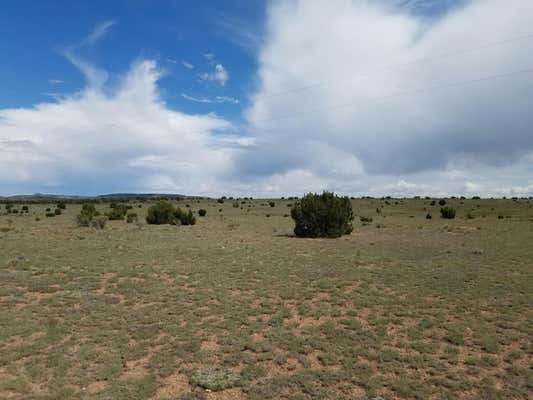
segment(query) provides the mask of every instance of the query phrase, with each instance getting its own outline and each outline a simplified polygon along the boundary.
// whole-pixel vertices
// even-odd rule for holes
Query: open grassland
[[[299,239],[291,237],[293,226],[287,201],[276,200],[274,208],[260,199],[235,206],[228,200],[224,203],[191,200],[178,203],[208,210],[195,226],[145,225],[146,204],[134,207],[142,222],[109,221],[103,230],[76,227],[75,218],[81,206],[69,204],[60,216],[44,218],[46,205],[30,205],[29,214],[0,216],[0,399],[364,399],[380,395],[385,399],[528,399],[533,389],[532,351],[533,311],[533,202],[504,200],[448,200],[458,211],[456,220],[439,219],[439,207],[423,200],[354,200],[354,233],[339,239]],[[363,225],[358,216],[372,216],[373,222]],[[429,209],[434,218],[425,219]]]

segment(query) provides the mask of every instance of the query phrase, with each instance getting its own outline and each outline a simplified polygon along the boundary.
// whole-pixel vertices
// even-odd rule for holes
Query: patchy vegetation
[[[207,214],[187,230],[168,225],[146,225],[144,221],[154,201],[141,208],[131,201],[139,220],[136,224],[106,219],[108,204],[68,205],[60,217],[36,219],[55,205],[31,204],[30,213],[0,215],[0,399],[56,399],[251,400],[398,399],[527,399],[531,392],[533,355],[531,343],[533,276],[532,263],[533,205],[530,201],[447,199],[447,205],[456,209],[456,219],[425,218],[428,212],[437,213],[430,200],[368,199],[350,201],[354,215],[373,215],[373,222],[352,221],[353,233],[331,240],[294,238],[294,221],[283,216],[296,200],[277,200],[274,209],[264,200],[247,200],[245,209],[233,208],[232,201],[203,200],[190,203],[191,209],[205,209]],[[107,220],[106,230],[80,229],[74,225],[78,215]],[[473,208],[477,218],[467,218]]]

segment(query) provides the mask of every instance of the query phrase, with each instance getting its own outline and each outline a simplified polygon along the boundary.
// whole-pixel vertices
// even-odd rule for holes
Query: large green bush
[[[149,224],[157,224],[155,225],[164,224],[170,224],[174,223],[175,218],[174,214],[175,210],[174,206],[169,202],[164,200],[160,200],[154,204],[149,207],[147,211],[146,222]]]
[[[321,194],[308,194],[294,204],[291,210],[291,215],[296,224],[294,232],[299,237],[307,237],[312,238],[321,237],[336,238],[352,232],[353,213],[351,204],[348,197],[340,197],[330,192],[324,192]]]

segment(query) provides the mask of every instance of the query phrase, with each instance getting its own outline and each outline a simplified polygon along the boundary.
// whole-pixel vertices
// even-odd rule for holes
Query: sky
[[[353,196],[533,196],[533,2],[518,0],[333,0],[234,0],[191,2],[176,0],[59,1],[5,0],[0,18],[0,195],[43,193],[90,195],[121,192],[178,193],[191,195],[277,197],[329,190]]]

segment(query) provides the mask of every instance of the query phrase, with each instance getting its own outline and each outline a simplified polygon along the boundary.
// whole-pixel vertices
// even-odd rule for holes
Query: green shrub
[[[297,237],[322,237],[335,238],[352,232],[353,213],[351,204],[348,197],[339,197],[330,192],[324,192],[320,194],[309,193],[295,203],[291,210],[291,215],[296,224],[294,231]]]
[[[54,210],[54,214],[57,215],[61,215],[62,213],[61,209],[57,208]]]
[[[55,217],[56,214],[53,212],[48,212],[44,215],[49,218],[51,217]]]
[[[373,219],[372,217],[360,216],[360,221],[363,223],[372,223]]]
[[[441,218],[448,219],[454,219],[456,215],[456,211],[455,208],[447,206],[443,207],[442,207],[440,211],[441,215]]]
[[[175,218],[174,214],[176,210],[175,210],[173,205],[169,202],[164,200],[160,200],[154,204],[149,207],[147,211],[146,222],[149,224],[157,224],[155,225],[164,224],[170,224],[174,223]]]
[[[221,199],[217,199],[217,202],[221,204],[225,203],[224,202],[224,199],[220,198]]]
[[[29,211],[29,207],[27,205],[23,205],[21,208],[21,209],[23,212],[27,212]]]
[[[434,200],[433,199],[430,203],[431,206],[435,206],[436,205],[436,201]]]
[[[438,203],[441,207],[445,205],[446,204],[446,200],[442,199],[440,199]]]
[[[60,203],[58,203],[57,206],[58,209],[65,210],[66,208],[66,204],[62,202]]]
[[[426,219],[432,219],[432,215],[429,213],[426,214]]]
[[[109,211],[105,214],[109,219],[110,220],[123,220],[128,210],[127,205],[120,203],[112,203],[110,206],[111,210]]]
[[[273,201],[269,201],[269,203],[268,203],[270,207],[275,207],[275,202]]]
[[[203,217],[206,216],[207,212],[205,209],[200,209],[198,212],[199,216]]]
[[[196,219],[193,214],[191,210],[187,210],[189,211],[187,212],[182,211],[178,206],[174,214],[175,218],[175,222],[173,223],[184,225],[195,225],[196,223]]]
[[[233,202],[232,206],[234,207],[232,208],[239,208],[239,203],[237,202]]]
[[[92,219],[91,224],[92,227],[98,229],[104,229],[108,219],[106,216],[97,216]]]
[[[135,213],[131,213],[131,212],[127,214],[126,218],[126,222],[129,223],[137,222],[138,220],[138,215]]]
[[[80,214],[77,215],[77,225],[81,227],[87,227],[91,226],[91,223],[93,219],[97,214],[94,204],[87,203],[82,205],[82,210],[81,208]]]

